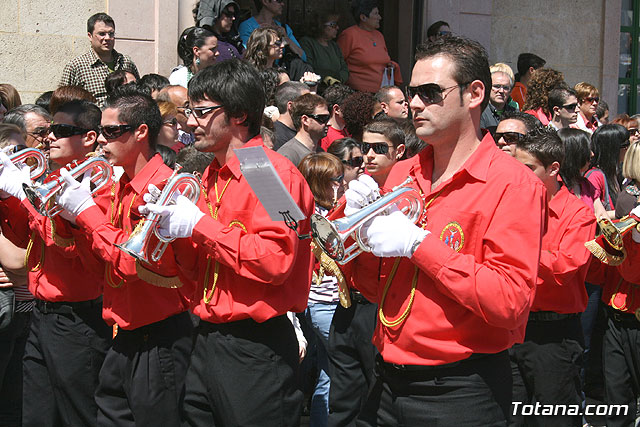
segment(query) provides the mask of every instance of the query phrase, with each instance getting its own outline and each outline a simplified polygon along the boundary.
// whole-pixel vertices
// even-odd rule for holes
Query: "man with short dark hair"
[[[196,149],[214,154],[215,158],[202,175],[203,195],[196,205],[178,195],[176,205],[162,206],[147,204],[146,209],[161,215],[158,232],[167,237],[191,238],[198,252],[198,260],[180,265],[199,282],[194,313],[201,318],[185,384],[183,425],[212,426],[260,425],[299,426],[303,395],[297,388],[296,375],[299,357],[298,341],[287,313],[305,310],[311,282],[312,257],[308,242],[300,241],[295,233],[281,221],[272,221],[243,175],[234,149],[263,146],[259,133],[264,107],[264,92],[257,70],[243,61],[232,59],[211,66],[196,74],[189,83],[189,125],[194,128]],[[314,211],[313,196],[303,177],[294,165],[276,152],[266,149],[266,154],[283,184],[307,219],[298,222],[298,234],[310,233],[309,217]]]
[[[554,129],[540,129],[530,133],[516,144],[515,159],[529,168],[545,185],[549,211],[546,234],[543,235],[535,295],[527,323],[524,342],[513,346],[509,351],[513,375],[513,401],[526,405],[563,405],[579,407],[583,400],[580,373],[584,342],[580,317],[587,305],[587,295],[584,284],[591,256],[584,243],[594,238],[596,224],[594,214],[585,203],[578,199],[558,180],[560,168],[564,158],[564,149],[561,140]],[[518,426],[530,424],[543,425],[582,426],[582,416],[560,414],[526,417],[521,406],[513,409],[511,425]]]
[[[573,126],[576,124],[579,110],[577,96],[575,91],[568,87],[558,87],[550,90],[548,97],[548,102],[549,110],[552,116],[549,126],[553,127],[556,130]]]
[[[390,86],[379,89],[375,96],[376,100],[379,102],[383,112],[390,118],[400,123],[407,119],[408,115],[408,103],[402,90],[396,86]]]
[[[49,132],[49,127],[51,120],[51,115],[45,109],[34,104],[24,104],[14,108],[5,115],[3,122],[18,125],[26,134],[25,143],[27,147],[40,149],[41,150],[46,150],[48,144],[46,138]]]
[[[191,348],[192,323],[187,311],[193,290],[191,281],[176,267],[179,262],[189,262],[195,256],[190,242],[183,239],[169,244],[157,262],[144,263],[118,248],[116,244],[124,244],[143,219],[138,208],[144,204],[143,196],[151,185],[162,188],[174,171],[163,164],[162,157],[155,152],[156,140],[163,122],[155,100],[133,87],[122,86],[109,98],[102,117],[98,140],[103,150],[104,157],[114,166],[121,166],[124,171],[118,182],[108,186],[100,193],[108,195],[109,203],[99,206],[93,202],[87,177],[80,183],[66,173],[62,173],[67,186],[57,199],[69,220],[75,222],[90,245],[90,250],[103,261],[102,268],[105,283],[102,317],[110,326],[117,325],[117,335],[105,359],[95,397],[99,412],[97,426],[132,425],[180,425],[179,402]],[[148,248],[156,248],[160,240],[153,236]]]
[[[280,115],[278,119],[274,123],[274,128],[276,136],[276,140],[274,143],[273,150],[276,151],[289,140],[294,137],[297,132],[292,121],[290,111],[291,105],[294,100],[303,94],[310,93],[309,87],[302,82],[289,81],[278,86],[275,95],[275,103]]]
[[[494,134],[494,139],[498,147],[505,152],[513,156],[515,152],[515,144],[529,132],[542,127],[542,123],[534,116],[526,113],[515,111],[504,113],[499,123]]]
[[[366,253],[354,259],[351,269],[352,281],[366,297],[379,304],[377,325],[373,340],[380,353],[376,369],[376,377],[357,425],[505,425],[511,412],[511,370],[507,348],[522,340],[536,281],[546,207],[545,190],[541,182],[521,165],[498,151],[490,134],[481,132],[479,124],[481,114],[488,102],[491,79],[486,51],[479,43],[462,37],[445,36],[418,48],[410,83],[407,90],[417,136],[429,143],[417,156],[395,164],[384,185],[391,189],[410,177],[424,204],[416,225],[400,211],[373,217],[366,230],[366,243],[379,260],[376,274],[358,267],[372,256]],[[351,182],[345,195],[348,212],[358,212],[378,189],[361,178]],[[528,242],[513,251],[515,241]]]
[[[515,77],[516,81],[511,94],[512,99],[516,102],[521,110],[524,106],[526,98],[528,84],[535,71],[536,70],[543,67],[547,63],[544,59],[532,53],[522,53],[518,56],[517,63],[517,73]]]
[[[59,86],[78,85],[92,93],[97,100],[98,105],[102,107],[107,96],[105,86],[105,80],[109,73],[119,70],[126,70],[135,75],[136,79],[140,77],[136,66],[129,56],[121,54],[114,49],[115,41],[115,24],[112,18],[104,13],[96,13],[89,18],[87,22],[88,37],[92,48],[86,53],[75,58],[65,66]]]
[[[338,83],[331,86],[326,89],[323,96],[327,102],[329,111],[331,116],[328,123],[326,136],[321,139],[320,145],[322,149],[326,151],[333,141],[349,136],[345,128],[345,123],[341,105],[348,96],[354,92],[348,85]]]
[[[326,133],[326,126],[330,116],[326,101],[321,97],[317,95],[309,93],[301,96],[294,101],[291,107],[291,115],[293,123],[297,131],[296,135],[277,150],[278,153],[289,159],[296,167],[304,157],[318,151],[318,144],[321,139]]]

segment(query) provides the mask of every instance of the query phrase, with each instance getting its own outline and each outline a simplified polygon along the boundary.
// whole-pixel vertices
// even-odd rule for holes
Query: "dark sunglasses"
[[[269,46],[278,47],[278,48],[286,46],[286,42],[282,40],[276,40]]]
[[[125,133],[133,130],[133,127],[130,125],[109,125],[105,126],[99,126],[98,130],[99,134],[103,135],[105,139],[109,140],[110,139],[115,139],[121,136]]]
[[[637,135],[640,131],[638,128],[629,128],[628,131],[630,134],[631,135]]]
[[[218,106],[200,107],[191,107],[193,108],[188,107],[184,109],[184,113],[186,117],[190,117],[192,113],[193,114],[194,114],[196,118],[201,118],[212,111],[223,107],[223,105],[216,105]]]
[[[570,111],[575,111],[576,108],[578,104],[576,103],[571,103],[573,104],[562,105],[562,108],[567,110]]]
[[[50,128],[48,127],[39,127],[30,132],[28,132],[28,135],[32,135],[31,136],[43,138],[47,136],[50,132]]]
[[[342,164],[356,168],[358,168],[362,166],[364,160],[363,157],[354,157],[349,160],[342,160]]]
[[[90,131],[90,129],[81,128],[72,125],[64,124],[52,124],[49,129],[51,133],[53,133],[56,138],[67,138],[76,135],[81,135],[86,133]]]
[[[389,146],[384,142],[379,142],[369,143],[363,142],[362,145],[362,150],[366,155],[371,149],[376,154],[387,154],[389,151]]]
[[[407,86],[406,91],[408,101],[411,102],[416,95],[419,96],[423,103],[428,104],[436,104],[442,102],[450,92],[443,96],[443,92],[457,87],[461,88],[467,84],[459,84],[445,88],[441,88],[438,84],[432,83],[428,83],[417,86]]]
[[[319,124],[324,124],[328,123],[328,122],[330,118],[330,114],[308,114],[307,117],[309,117],[313,119],[319,123]]]
[[[523,137],[524,139],[525,135],[515,132],[496,132],[494,136],[494,138],[496,142],[500,140],[502,138],[505,142],[509,144],[513,144],[519,142]]]
[[[589,97],[585,98],[585,101],[587,101],[591,103],[595,102],[599,102],[599,97]]]
[[[336,177],[330,178],[331,181],[338,183],[342,183],[342,182],[344,179],[344,174],[343,174]]]

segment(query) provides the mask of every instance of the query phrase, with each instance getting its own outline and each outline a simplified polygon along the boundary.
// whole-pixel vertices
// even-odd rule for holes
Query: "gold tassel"
[[[340,304],[345,308],[349,308],[351,305],[350,294],[346,282],[346,280],[337,263],[312,242],[311,241],[311,246],[313,254],[319,262],[321,267],[321,271],[325,269],[325,272],[335,277],[338,281],[338,288]],[[321,276],[316,276],[314,271],[314,276],[319,280],[321,280]]]
[[[136,270],[138,277],[142,280],[151,284],[155,286],[174,289],[182,287],[183,285],[178,276],[170,277],[163,276],[156,273],[146,268],[138,261],[136,261]]]
[[[617,266],[621,264],[625,260],[627,253],[623,247],[621,251],[623,255],[619,256],[610,254],[595,241],[597,240],[591,240],[584,244],[587,249],[597,258],[603,263],[612,266]]]

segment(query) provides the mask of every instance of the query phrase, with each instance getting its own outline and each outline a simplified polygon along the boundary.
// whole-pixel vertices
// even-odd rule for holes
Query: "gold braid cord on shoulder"
[[[345,308],[349,308],[351,305],[349,290],[346,283],[346,280],[337,263],[332,259],[321,249],[312,242],[311,243],[312,252],[320,264],[320,271],[318,275],[314,271],[314,276],[319,283],[322,279],[322,274],[327,273],[335,277],[338,281],[338,287],[340,304]]]
[[[145,268],[139,261],[136,261],[136,270],[138,277],[142,280],[151,284],[155,286],[166,288],[171,288],[173,289],[182,287],[183,285],[178,276],[169,277],[161,275]]]

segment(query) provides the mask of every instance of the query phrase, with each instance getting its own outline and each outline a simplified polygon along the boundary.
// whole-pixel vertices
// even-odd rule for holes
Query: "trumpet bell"
[[[311,218],[311,226],[312,234],[317,245],[331,258],[339,262],[344,260],[346,249],[340,233],[334,224],[341,220],[336,220],[333,222],[318,214],[313,214]]]
[[[120,244],[116,244],[115,246],[137,260],[149,264],[151,263],[148,256],[150,239],[148,237],[155,227],[155,224],[145,219],[142,219],[138,227],[136,227],[126,242]]]
[[[39,214],[46,216],[47,214],[47,209],[46,205],[52,194],[51,191],[55,185],[50,185],[53,183],[49,183],[41,186],[31,186],[23,183],[23,189],[26,195],[26,197]]]

